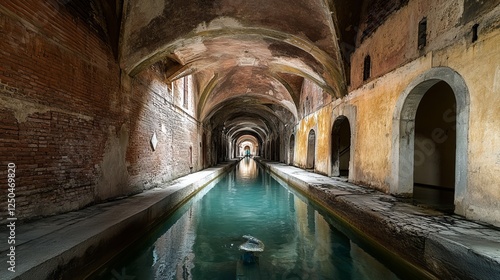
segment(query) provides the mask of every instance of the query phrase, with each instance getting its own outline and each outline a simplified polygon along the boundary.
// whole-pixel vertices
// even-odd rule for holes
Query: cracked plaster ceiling
[[[333,16],[334,5],[328,0],[248,0],[125,0],[120,43],[120,65],[128,73],[133,76],[154,63],[163,62],[168,66],[167,79],[171,81],[190,74],[195,78],[199,93],[197,109],[197,116],[201,121],[214,127],[224,127],[232,139],[249,135],[263,141],[272,133],[279,133],[279,124],[295,124],[298,120],[298,108],[303,80],[307,79],[318,85],[322,90],[337,99],[345,94],[345,75],[335,26],[337,18]]]

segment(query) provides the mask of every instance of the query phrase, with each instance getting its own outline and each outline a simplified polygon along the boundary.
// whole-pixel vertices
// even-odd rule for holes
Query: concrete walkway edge
[[[232,161],[182,177],[162,186],[123,199],[95,205],[81,210],[33,221],[19,226],[16,230],[17,234],[16,247],[16,268],[14,273],[7,270],[5,262],[0,275],[0,279],[80,279],[84,277],[80,272],[94,269],[117,254],[117,248],[123,248],[144,235],[151,228],[180,206],[184,202],[204,187],[230,170],[238,161]],[[0,248],[0,252],[4,259],[10,248],[3,243]],[[3,228],[1,233],[6,233]]]
[[[447,214],[413,205],[407,202],[402,202],[390,195],[294,167],[279,163],[256,159],[268,170],[287,183],[332,212],[361,232],[365,234],[384,247],[418,267],[432,273],[429,277],[439,279],[499,279],[500,273],[500,230],[488,224],[467,220],[460,216]]]

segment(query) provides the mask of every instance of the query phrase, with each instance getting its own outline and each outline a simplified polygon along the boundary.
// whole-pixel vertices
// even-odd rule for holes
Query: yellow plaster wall
[[[371,58],[374,70],[378,67],[377,58],[389,57],[385,60],[391,60],[392,48],[387,48],[387,37],[394,26],[401,26],[402,33],[415,29],[402,24],[409,19],[415,21],[415,17],[419,18],[426,14],[428,18],[428,34],[429,45],[424,54],[408,62],[404,61],[405,57],[414,55],[413,41],[406,41],[402,38],[392,40],[405,44],[408,49],[399,61],[393,61],[384,67],[398,66],[394,69],[381,69],[374,71],[378,76],[350,92],[351,103],[357,108],[357,121],[356,125],[357,137],[355,145],[355,163],[356,175],[353,180],[388,192],[391,172],[392,125],[395,105],[400,95],[416,77],[433,67],[448,67],[454,70],[464,79],[470,94],[470,109],[468,141],[468,167],[466,171],[468,176],[466,195],[458,212],[470,218],[486,221],[496,225],[500,225],[500,63],[500,32],[498,18],[500,11],[498,7],[472,22],[465,24],[461,28],[440,19],[448,15],[451,22],[459,20],[460,7],[439,1],[435,4],[435,15],[427,8],[422,8],[421,1],[410,1],[409,5],[394,15],[365,42],[353,56],[353,64],[361,64],[367,50],[378,55]],[[470,30],[475,21],[480,24],[479,41],[471,43]],[[357,76],[363,75],[358,67],[352,71]]]
[[[413,1],[394,14],[356,50],[352,57],[352,84],[349,95],[339,102],[356,107],[356,122],[352,133],[356,135],[351,151],[354,162],[350,175],[351,180],[389,193],[391,183],[393,136],[393,117],[398,98],[418,76],[435,67],[448,67],[455,71],[464,79],[470,95],[468,145],[468,153],[466,194],[456,211],[470,218],[485,221],[495,225],[500,225],[500,50],[500,6],[488,11],[479,18],[468,23],[459,23],[463,9],[462,4],[441,0],[426,6],[423,0]],[[331,130],[333,122],[334,104],[330,103],[301,120],[297,126],[295,164],[301,167],[305,166],[307,153],[307,137],[310,129],[315,128],[317,138],[316,166],[317,172],[329,174]],[[417,50],[416,43],[418,21],[424,15],[428,17],[428,46],[422,51]],[[361,80],[363,60],[368,51],[372,54],[373,78],[364,84]],[[471,43],[471,27],[477,21],[480,25],[479,41]],[[392,44],[399,44],[399,46],[388,46]]]
[[[306,167],[307,151],[309,130],[314,129],[316,134],[315,168],[315,172],[324,174],[328,174],[328,170],[330,161],[330,152],[331,126],[332,122],[331,118],[332,112],[331,106],[325,106],[301,120],[297,126],[295,139],[296,143],[295,158],[295,165],[302,167]]]
[[[465,79],[470,95],[470,105],[468,159],[468,177],[466,198],[464,200],[464,214],[468,217],[494,223],[500,226],[500,47],[500,30],[497,29],[474,44],[468,46],[456,45],[452,48],[436,53],[433,63],[435,66],[444,65],[454,69]]]
[[[362,184],[371,186],[385,192],[389,192],[389,188],[391,168],[392,128],[394,111],[398,97],[405,89],[410,82],[430,67],[430,61],[429,57],[423,57],[381,77],[350,93],[350,103],[357,108],[357,121],[355,127],[357,135],[353,150],[355,160],[353,168],[356,175],[352,181]]]
[[[295,143],[296,147],[295,152],[295,158],[294,165],[305,168],[306,164],[307,155],[308,137],[309,131],[314,128],[317,136],[316,124],[317,122],[317,118],[316,114],[312,114],[300,120],[299,124],[297,126],[295,138]]]

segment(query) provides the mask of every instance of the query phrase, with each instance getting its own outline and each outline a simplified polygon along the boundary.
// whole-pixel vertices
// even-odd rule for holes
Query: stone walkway
[[[0,242],[1,267],[0,274],[0,279],[80,279],[84,276],[78,273],[83,270],[96,268],[99,263],[103,263],[117,253],[116,249],[131,243],[139,238],[165,216],[174,211],[176,207],[208,183],[224,173],[235,165],[236,161],[227,163],[182,177],[163,186],[126,198],[96,205],[77,211],[45,218],[22,224],[16,226],[15,269],[14,273],[7,270],[6,256],[10,253],[10,246],[7,242],[8,233],[6,225],[1,226],[0,235],[4,242]]]
[[[439,279],[500,279],[500,229],[487,224],[467,220],[457,215],[451,215],[413,205],[389,195],[370,189],[287,165],[259,160],[269,170],[282,180],[296,187],[304,194],[316,201],[383,246],[415,264],[433,273]]]

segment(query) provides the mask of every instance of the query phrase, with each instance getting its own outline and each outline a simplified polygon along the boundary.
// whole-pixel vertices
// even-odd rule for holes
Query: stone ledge
[[[139,238],[193,195],[221,175],[225,173],[237,163],[234,161],[185,176],[169,183],[163,187],[154,189],[123,199],[96,205],[77,211],[45,218],[20,225],[16,229],[16,262],[15,273],[8,272],[6,266],[0,275],[0,279],[71,279],[82,278],[82,271],[91,271],[117,254],[120,250]],[[0,245],[0,254],[5,257],[8,252],[8,243],[3,241]],[[0,231],[1,236],[7,236],[6,227]]]
[[[490,225],[468,220],[462,217],[419,207],[399,200],[393,196],[352,184],[283,164],[256,159],[275,175],[324,207],[385,248],[420,268],[433,274],[428,276],[443,279],[497,279],[500,274],[500,230]]]

